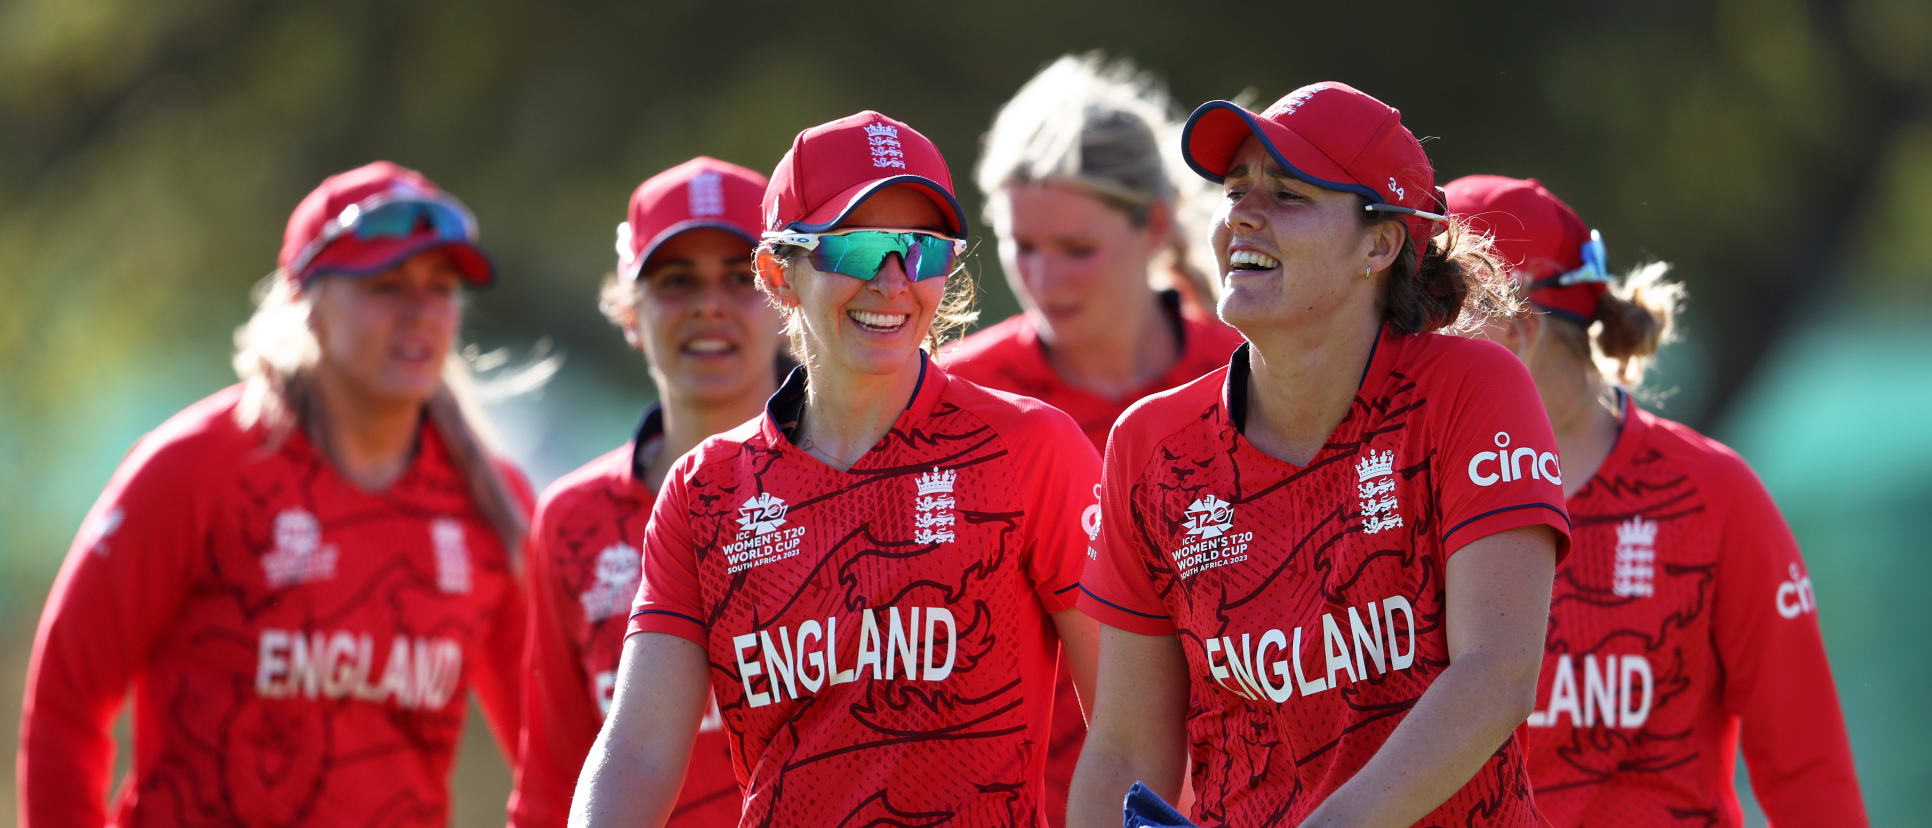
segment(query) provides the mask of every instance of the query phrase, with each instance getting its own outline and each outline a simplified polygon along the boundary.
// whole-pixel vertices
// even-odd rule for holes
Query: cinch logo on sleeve
[[[723,547],[728,575],[798,555],[806,527],[783,528],[788,510],[785,500],[761,491],[757,496],[747,499],[739,509],[738,523],[740,530],[735,541]]]
[[[1406,597],[1397,595],[1346,610],[1347,634],[1333,612],[1321,615],[1320,643],[1309,642],[1318,652],[1304,656],[1303,627],[1295,627],[1291,634],[1272,628],[1256,637],[1248,633],[1207,638],[1203,643],[1211,680],[1228,691],[1247,700],[1284,703],[1297,694],[1305,697],[1371,678],[1369,667],[1378,675],[1412,668],[1416,652],[1414,609]]]
[[[1562,485],[1558,458],[1552,453],[1525,446],[1510,450],[1511,436],[1506,432],[1498,431],[1493,438],[1498,451],[1477,452],[1468,462],[1467,471],[1470,481],[1478,486],[1487,487],[1497,483],[1515,481],[1527,476],[1532,479],[1542,479],[1557,485]]]
[[[1549,695],[1543,708],[1533,711],[1528,720],[1531,727],[1557,726],[1561,717],[1568,716],[1572,727],[1604,727],[1622,729],[1638,729],[1646,722],[1654,697],[1654,676],[1647,659],[1640,655],[1577,655],[1583,663],[1584,679],[1580,696],[1573,656],[1566,653],[1558,656]]]
[[[366,633],[263,629],[259,639],[255,692],[262,698],[353,699],[377,703],[392,703],[403,709],[424,710],[441,709],[455,697],[462,674],[463,652],[457,641],[444,637],[394,636],[386,655],[379,661],[373,649],[374,638]]]
[[[107,541],[121,526],[124,520],[124,509],[117,505],[108,511],[87,522],[82,531],[83,540],[80,545],[98,556],[106,557],[110,551]]]
[[[1798,564],[1794,562],[1789,564],[1790,580],[1780,583],[1776,595],[1776,605],[1778,613],[1784,618],[1793,619],[1815,610],[1815,596],[1811,580],[1807,574],[1803,573]]]
[[[1097,483],[1093,487],[1093,495],[1095,502],[1086,508],[1082,515],[1082,524],[1089,540],[1089,545],[1087,549],[1087,556],[1092,560],[1098,560],[1098,553],[1093,545],[1096,541],[1101,524],[1101,508],[1099,502],[1101,491],[1101,485]]]
[[[838,616],[804,621],[795,630],[784,626],[733,636],[732,646],[749,708],[763,707],[787,698],[796,700],[829,687],[854,682],[863,677],[877,680],[942,681],[951,675],[957,653],[956,624],[953,614],[945,607],[912,607],[902,613],[899,607],[888,607],[883,614],[885,630],[881,631],[881,612],[864,607],[858,615],[859,637],[855,663],[846,670],[838,665]],[[847,631],[851,630],[852,620],[848,615]]]
[[[1186,534],[1196,539],[1170,553],[1180,577],[1184,579],[1204,570],[1248,560],[1247,551],[1253,539],[1253,532],[1233,532],[1234,506],[1210,492],[1194,500],[1187,508],[1182,526]]]

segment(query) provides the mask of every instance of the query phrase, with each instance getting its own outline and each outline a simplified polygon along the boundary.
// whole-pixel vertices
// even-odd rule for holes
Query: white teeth
[[[686,343],[685,349],[690,352],[707,354],[728,352],[734,348],[730,343],[722,339],[714,338],[699,338]]]
[[[856,321],[865,326],[878,329],[894,329],[905,323],[909,318],[909,314],[890,314],[856,310],[850,310],[847,314]]]
[[[1231,266],[1238,269],[1272,269],[1279,266],[1279,261],[1267,255],[1251,250],[1241,250],[1230,253],[1229,260]]]

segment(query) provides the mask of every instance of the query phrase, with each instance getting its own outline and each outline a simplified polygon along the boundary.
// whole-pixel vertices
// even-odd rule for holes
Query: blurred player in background
[[[447,822],[449,774],[473,687],[507,756],[518,732],[518,661],[524,620],[512,552],[523,544],[530,497],[521,476],[498,460],[479,410],[467,400],[467,366],[451,354],[463,316],[462,285],[485,286],[495,278],[468,209],[413,171],[380,161],[328,178],[289,217],[277,270],[258,288],[256,313],[236,334],[239,383],[189,407],[135,444],[86,520],[46,603],[30,667],[19,765],[22,825],[101,827],[114,749],[109,729],[131,682],[135,699],[132,773],[118,797],[116,824],[418,824]]]
[[[1750,468],[1726,446],[1639,407],[1631,397],[1660,344],[1667,340],[1684,292],[1663,263],[1647,263],[1613,286],[1601,237],[1538,181],[1477,174],[1447,186],[1450,210],[1492,237],[1499,258],[1510,264],[1530,304],[1521,315],[1491,323],[1484,334],[1517,354],[1537,383],[1562,457],[1575,551],[1558,567],[1528,755],[1538,807],[1558,825],[1651,824],[1690,819],[1713,825],[1738,826],[1743,818],[1731,779],[1740,739],[1758,801],[1776,825],[1862,825],[1866,818],[1803,559],[1776,506]],[[1475,470],[1485,476],[1503,472],[1491,463]]]
[[[1179,125],[1169,123],[1170,101],[1154,80],[1124,62],[1109,63],[1097,55],[1061,57],[1029,81],[1001,111],[987,137],[977,175],[1004,270],[1025,311],[948,348],[939,359],[951,374],[991,388],[1035,397],[1073,416],[1099,452],[1113,423],[1130,403],[1223,366],[1241,336],[1212,317],[1215,280],[1192,260],[1192,235],[1180,221],[1190,204],[1200,204],[1199,181],[1160,150],[1175,144]],[[1061,815],[1085,727],[1070,679],[1063,668],[1058,682],[1048,770],[1049,813]],[[1171,172],[1176,168],[1189,178],[1183,187]]]
[[[1081,685],[1091,683],[1095,625],[1071,606],[1086,545],[1079,516],[1090,503],[1098,458],[1071,419],[1046,405],[951,378],[920,349],[971,319],[970,279],[957,268],[968,230],[939,149],[911,127],[875,112],[864,112],[800,132],[768,184],[757,273],[783,314],[800,363],[758,420],[705,441],[672,468],[646,533],[644,576],[619,672],[614,708],[585,766],[571,814],[583,825],[660,824],[668,813],[708,696],[715,694],[745,793],[744,825],[1042,824],[1043,784],[1055,658],[1063,644]]]
[[[517,826],[562,826],[581,766],[609,709],[627,619],[641,579],[641,541],[656,495],[672,464],[704,438],[755,418],[778,384],[781,318],[758,288],[751,266],[766,178],[742,167],[702,156],[660,173],[637,186],[618,232],[618,268],[605,279],[598,306],[646,358],[660,399],[646,411],[632,441],[559,480],[544,494],[531,530],[530,601],[522,738],[510,821]],[[672,815],[672,826],[736,825],[742,803],[716,707],[700,727],[689,772]]]
[[[1198,244],[1181,217],[1213,195],[1201,193],[1198,179],[1178,183],[1173,173],[1188,174],[1178,160],[1170,162],[1160,148],[1177,137],[1167,96],[1154,80],[1126,63],[1091,56],[1063,56],[1034,77],[1002,108],[986,138],[977,178],[987,201],[987,219],[998,238],[1001,263],[1025,312],[965,338],[941,358],[951,373],[990,387],[1036,397],[1070,414],[1100,449],[1114,420],[1130,403],[1223,366],[1241,337],[1213,317],[1216,280],[1195,262]]]
[[[1219,314],[1248,339],[1225,368],[1134,405],[1114,428],[1107,447],[1096,555],[1083,576],[1081,606],[1103,623],[1099,693],[1070,806],[1069,825],[1120,824],[1123,795],[1137,778],[1171,799],[1191,752],[1198,821],[1242,825],[1538,824],[1516,731],[1531,708],[1555,561],[1567,549],[1567,525],[1550,427],[1526,371],[1500,346],[1443,334],[1509,310],[1503,275],[1481,242],[1444,215],[1429,160],[1394,108],[1342,83],[1320,83],[1295,90],[1258,115],[1225,100],[1203,104],[1188,121],[1182,146],[1192,167],[1224,188],[1211,238],[1225,278]],[[1517,453],[1519,475],[1473,480],[1464,466],[1505,446]]]

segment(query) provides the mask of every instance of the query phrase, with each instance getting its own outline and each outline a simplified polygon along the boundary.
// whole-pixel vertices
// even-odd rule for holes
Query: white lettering
[[[872,680],[945,680],[952,674],[958,657],[957,620],[949,608],[935,607],[887,607],[882,631],[877,610],[865,607],[858,612],[861,630],[856,665],[851,669],[840,669],[837,663],[839,644],[837,616],[806,620],[793,629],[783,626],[738,635],[732,639],[748,706],[753,708],[818,693],[828,687],[856,682],[869,665]],[[753,677],[766,675],[764,692],[754,687]],[[756,659],[750,658],[753,647],[759,652]]]
[[[770,696],[755,690],[752,685],[752,679],[762,671],[756,661],[747,661],[746,656],[748,651],[758,646],[758,636],[755,632],[736,636],[732,639],[738,668],[746,694],[747,704],[752,707],[761,707],[771,703]]]
[[[799,680],[809,693],[816,693],[821,687],[826,677],[824,666],[826,656],[817,648],[807,643],[809,639],[823,639],[818,621],[808,620],[799,626],[797,652],[803,655],[804,662],[813,668],[812,674],[807,675],[804,665],[799,667]]]

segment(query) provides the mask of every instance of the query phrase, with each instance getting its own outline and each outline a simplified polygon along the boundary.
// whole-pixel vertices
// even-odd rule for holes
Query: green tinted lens
[[[927,234],[906,234],[912,240],[907,257],[907,270],[912,280],[916,281],[934,277],[944,277],[951,272],[953,264],[953,240]]]
[[[814,268],[822,272],[835,272],[868,281],[874,278],[886,255],[897,251],[898,241],[890,234],[863,232],[846,234],[820,236],[817,248],[813,251],[812,260]]]
[[[835,272],[868,281],[874,278],[888,255],[896,253],[901,255],[909,279],[915,281],[948,274],[952,268],[953,240],[924,233],[873,231],[857,231],[849,233],[820,236],[818,247],[812,252],[813,267],[822,272]]]

